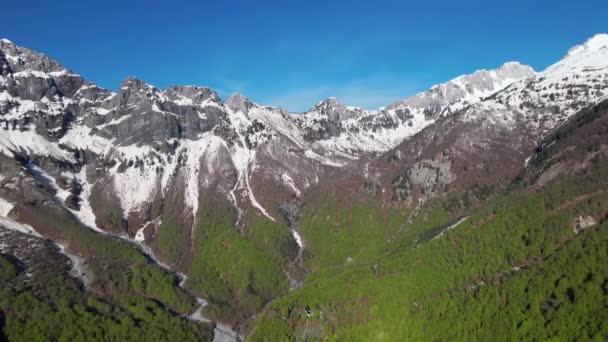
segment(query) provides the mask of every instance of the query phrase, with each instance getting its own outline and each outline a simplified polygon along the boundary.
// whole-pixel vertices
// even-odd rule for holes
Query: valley
[[[11,340],[213,340],[217,341],[356,340],[455,340],[490,339],[497,335],[531,340],[562,339],[605,340],[608,336],[607,295],[608,141],[608,34],[599,34],[570,49],[563,58],[540,72],[518,62],[508,62],[493,70],[478,70],[375,110],[346,106],[333,97],[318,103],[302,114],[254,103],[238,92],[223,100],[212,88],[174,85],[162,90],[134,77],[127,77],[115,92],[97,86],[47,56],[3,39],[0,43],[0,338]],[[55,327],[56,318],[67,324]]]

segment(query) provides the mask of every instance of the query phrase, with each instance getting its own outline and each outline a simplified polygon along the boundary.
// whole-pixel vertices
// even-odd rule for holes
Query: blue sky
[[[133,75],[160,88],[173,84],[190,84],[210,86],[224,98],[233,92],[240,92],[256,102],[269,105],[280,105],[292,111],[303,111],[324,98],[334,96],[346,104],[374,108],[415,93],[459,75],[483,68],[495,68],[507,61],[516,60],[540,70],[562,57],[571,46],[582,42],[596,33],[608,31],[608,1],[495,1],[292,1],[127,1],[8,1],[3,4],[0,35],[20,45],[45,53],[91,81],[114,91],[126,76]]]

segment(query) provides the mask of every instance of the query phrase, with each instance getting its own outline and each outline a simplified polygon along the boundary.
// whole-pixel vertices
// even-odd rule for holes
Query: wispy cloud
[[[330,87],[323,85],[312,88],[303,88],[291,89],[263,100],[264,104],[280,106],[288,110],[299,112],[304,111],[312,106],[323,98],[328,97],[327,94],[331,92]]]
[[[225,99],[230,95],[237,92],[242,93],[246,93],[246,83],[242,81],[230,79],[228,78],[220,77],[215,79],[215,84],[214,89],[218,94],[221,98]]]
[[[384,79],[385,82],[376,80],[355,80],[343,85],[333,84],[327,84],[314,87],[309,87],[290,89],[276,95],[267,98],[263,102],[269,105],[278,105],[291,111],[300,112],[305,111],[318,102],[328,97],[335,97],[341,102],[347,105],[363,107],[363,108],[372,109],[387,105],[397,100],[408,96],[420,90],[419,86],[414,84],[399,82]],[[377,83],[385,83],[380,85]]]

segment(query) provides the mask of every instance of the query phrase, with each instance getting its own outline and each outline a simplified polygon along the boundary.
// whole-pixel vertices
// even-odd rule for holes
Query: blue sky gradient
[[[89,80],[114,91],[126,76],[135,76],[160,88],[173,84],[203,85],[213,88],[224,98],[233,92],[240,92],[256,102],[269,105],[279,105],[293,111],[303,111],[324,98],[334,96],[346,104],[375,108],[423,90],[432,85],[481,68],[495,68],[507,61],[516,60],[540,70],[561,58],[572,45],[581,43],[596,33],[608,31],[608,1],[443,1],[290,1],[138,1],[9,1],[3,4],[0,36],[49,55]]]

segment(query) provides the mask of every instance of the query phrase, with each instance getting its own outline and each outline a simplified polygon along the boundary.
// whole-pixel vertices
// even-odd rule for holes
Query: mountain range
[[[284,296],[295,296],[328,276],[333,268],[365,267],[378,274],[380,254],[402,242],[421,225],[414,246],[447,224],[461,222],[497,195],[512,191],[514,182],[527,182],[526,187],[539,191],[577,167],[565,151],[561,163],[543,169],[534,161],[553,147],[550,137],[608,98],[608,34],[599,34],[570,49],[563,58],[540,72],[517,62],[508,62],[494,70],[479,70],[431,87],[426,91],[373,110],[348,106],[331,97],[318,103],[303,113],[291,113],[279,107],[258,105],[237,92],[223,101],[213,89],[195,86],[172,86],[161,90],[134,77],[127,77],[115,92],[98,86],[46,56],[3,39],[0,43],[0,226],[10,230],[3,235],[1,253],[15,250],[18,234],[61,246],[44,252],[67,256],[83,292],[92,291],[103,297],[133,292],[162,304],[163,309],[208,325],[217,338],[254,338],[270,323],[261,323],[258,317],[288,325],[295,337],[304,319],[280,319],[290,315],[271,305]],[[319,318],[312,328],[318,338],[333,336],[341,339],[340,327],[363,326],[374,318]],[[370,304],[360,296],[332,302],[347,311]],[[439,200],[459,208],[450,214],[432,215]],[[605,145],[599,144],[593,151],[602,156]],[[445,220],[428,227],[439,216]],[[28,268],[27,255],[21,267]],[[602,221],[591,214],[592,222]],[[387,338],[398,338],[394,331]]]

